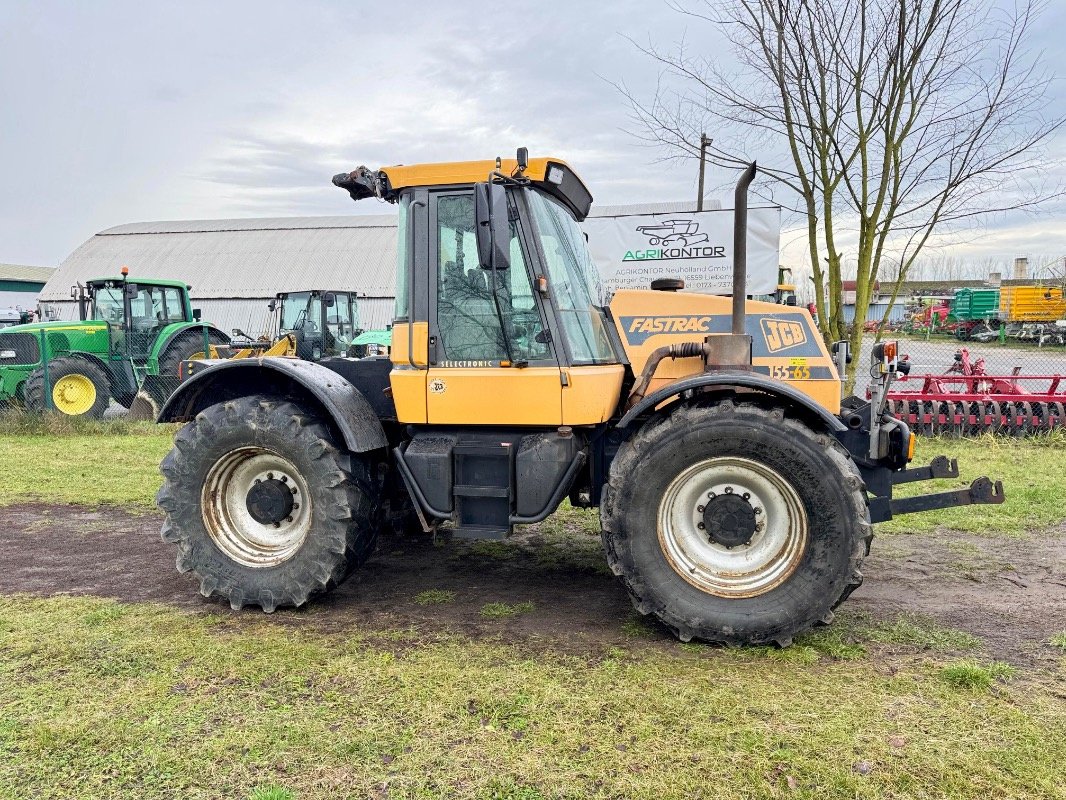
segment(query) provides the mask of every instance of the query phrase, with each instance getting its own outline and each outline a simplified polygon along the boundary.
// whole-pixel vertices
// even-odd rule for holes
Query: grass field
[[[731,650],[676,642],[634,615],[617,645],[591,646],[356,621],[342,630],[321,624],[319,611],[237,614],[211,604],[196,613],[148,603],[121,603],[94,597],[0,595],[0,798],[244,798],[266,800],[321,798],[581,798],[1066,797],[1066,631],[1036,645],[1052,655],[1035,665],[1002,663],[979,638],[920,616],[877,618],[845,610],[834,625],[804,635],[792,648]],[[137,425],[103,430],[16,428],[1,434],[0,487],[1,502],[110,503],[149,513],[171,430]],[[985,472],[1008,484],[1006,505],[897,519],[879,530],[897,537],[943,525],[985,536],[1022,538],[1066,521],[1066,499],[1060,489],[1066,454],[1062,440],[1025,441],[923,441],[919,458],[942,452],[960,459],[964,481]],[[595,560],[594,513],[568,510],[542,530],[537,567],[560,563],[571,531],[581,531],[580,562]],[[480,606],[479,618],[501,628],[540,611],[520,596]],[[410,598],[427,613],[456,601],[455,591],[429,588]],[[471,553],[483,559],[512,558],[507,544],[472,544]]]
[[[228,615],[185,615],[164,608],[87,599],[0,599],[0,797],[91,798],[122,795],[142,797],[334,797],[625,798],[866,797],[1061,797],[1062,764],[1066,762],[1066,708],[1054,676],[1020,680],[1012,667],[983,661],[970,640],[935,630],[871,631],[889,644],[849,642],[856,630],[819,632],[789,650],[723,650],[695,645],[619,648],[581,657],[502,643],[369,630],[329,634]]]

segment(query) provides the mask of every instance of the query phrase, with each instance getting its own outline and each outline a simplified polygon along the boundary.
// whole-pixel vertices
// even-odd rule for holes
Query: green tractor
[[[71,295],[78,302],[80,321],[39,322],[8,327],[0,331],[0,404],[16,400],[32,411],[52,410],[72,417],[101,418],[113,399],[139,417],[150,418],[179,384],[181,364],[229,343],[229,337],[210,324],[201,322],[199,311],[191,308],[187,285],[179,281],[152,279],[131,281],[124,266],[121,277],[96,279],[72,288]]]

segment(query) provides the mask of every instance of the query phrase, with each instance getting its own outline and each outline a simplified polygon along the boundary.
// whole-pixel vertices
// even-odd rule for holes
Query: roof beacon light
[[[129,270],[128,266],[124,265],[121,268],[120,273],[124,279],[125,278],[129,275]]]

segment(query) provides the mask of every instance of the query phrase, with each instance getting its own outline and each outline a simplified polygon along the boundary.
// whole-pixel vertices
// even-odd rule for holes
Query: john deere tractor
[[[298,606],[342,581],[369,556],[389,511],[405,508],[427,534],[447,528],[456,537],[497,539],[550,516],[563,501],[599,509],[606,559],[641,613],[656,617],[679,637],[730,643],[789,643],[795,634],[832,619],[833,609],[859,586],[875,523],[902,513],[1003,500],[1003,487],[981,477],[965,489],[920,497],[892,498],[897,483],[958,475],[956,463],[938,457],[929,466],[909,467],[915,440],[905,424],[885,414],[884,391],[898,367],[893,344],[874,348],[872,401],[841,400],[837,363],[844,348],[827,349],[804,308],[746,300],[746,198],[754,164],[738,184],[733,298],[686,293],[680,280],[656,280],[648,290],[621,290],[605,305],[579,222],[589,213],[592,197],[574,170],[558,158],[529,159],[522,149],[516,159],[358,169],[332,179],[355,199],[380,198],[399,205],[397,299],[391,358],[335,359],[323,364],[274,357],[220,363],[187,380],[161,410],[163,421],[187,421],[161,468],[166,479],[157,499],[167,516],[161,536],[176,547],[178,569],[196,576],[203,596],[221,595],[235,608]]]
[[[143,416],[152,416],[177,385],[180,366],[187,359],[202,356],[205,350],[228,344],[229,338],[215,327],[199,321],[199,311],[191,308],[188,286],[182,282],[152,279],[130,280],[126,267],[119,278],[100,278],[72,288],[72,295],[78,302],[80,320],[33,323],[8,327],[0,331],[0,401],[19,399],[32,411],[50,410],[73,417],[101,418],[112,399],[128,408],[137,404],[147,406]]]

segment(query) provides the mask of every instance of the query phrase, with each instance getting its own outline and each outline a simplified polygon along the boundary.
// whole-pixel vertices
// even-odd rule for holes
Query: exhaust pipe
[[[735,188],[734,239],[734,256],[732,294],[732,334],[742,336],[745,332],[746,275],[747,261],[747,234],[748,188],[755,178],[757,170],[757,163],[753,161],[742,174]]]

